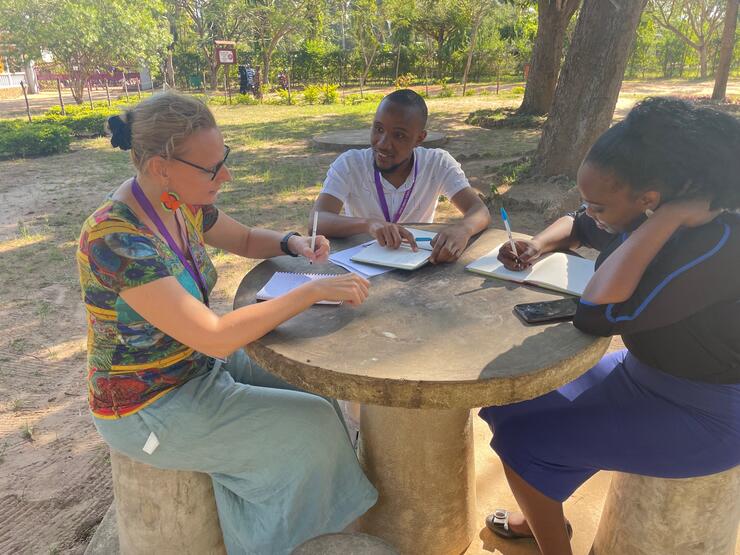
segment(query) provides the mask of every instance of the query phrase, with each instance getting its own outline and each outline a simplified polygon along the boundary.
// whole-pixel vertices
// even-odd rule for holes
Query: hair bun
[[[118,115],[108,118],[108,126],[111,132],[111,145],[122,150],[130,150],[132,145],[131,144],[132,133],[130,124],[125,121]],[[127,119],[131,119],[131,114],[127,113]]]

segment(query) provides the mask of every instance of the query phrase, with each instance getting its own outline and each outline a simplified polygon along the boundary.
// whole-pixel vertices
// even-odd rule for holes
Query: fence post
[[[32,121],[29,104],[26,91],[26,86],[23,80],[20,83],[25,101],[27,113],[27,115],[29,123],[32,123]]]
[[[123,82],[124,90],[127,103],[129,102],[129,98],[127,86],[127,78],[125,73],[126,72],[122,70]]]
[[[56,78],[58,93],[60,104],[61,110],[62,116],[66,116],[66,111],[62,95],[61,88],[60,80]]]
[[[104,81],[106,93],[108,107],[111,107],[111,102],[110,98],[108,82],[108,78],[106,77],[105,81]]]
[[[138,99],[141,100],[141,93],[140,84],[140,80],[137,80],[137,91]]]

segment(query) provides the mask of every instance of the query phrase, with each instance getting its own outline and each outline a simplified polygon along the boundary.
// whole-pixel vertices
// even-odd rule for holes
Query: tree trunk
[[[471,34],[470,44],[465,67],[462,82],[462,95],[465,96],[468,76],[471,65],[475,47],[475,43],[479,29],[483,19],[484,12],[481,10],[480,14],[476,17]]]
[[[700,60],[700,75],[701,79],[706,79],[707,75],[707,51],[708,47],[706,43],[702,43],[698,51]]]
[[[397,55],[395,69],[395,76],[394,81],[398,81],[400,63],[401,45],[400,41],[398,41],[397,48]]]
[[[738,15],[739,0],[728,0],[726,10],[725,20],[721,43],[719,62],[712,97],[713,100],[724,101],[726,94],[726,90],[733,54]]]
[[[571,45],[559,77],[551,110],[544,127],[535,157],[535,165],[539,173],[548,176],[563,174],[574,178],[583,158],[594,141],[611,123],[631,47],[641,15],[647,0],[591,0],[583,4],[578,20]]]
[[[561,63],[565,34],[570,20],[581,0],[568,0],[561,3],[540,1],[538,8],[538,29],[533,50],[531,66],[528,76],[523,101],[517,112],[523,114],[542,115],[548,113],[553,100]]]

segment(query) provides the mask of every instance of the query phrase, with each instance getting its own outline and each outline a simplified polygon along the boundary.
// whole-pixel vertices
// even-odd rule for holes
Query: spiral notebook
[[[313,281],[337,276],[334,274],[316,274],[284,272],[276,272],[261,289],[257,292],[256,297],[258,301],[269,300],[281,296],[306,283]],[[342,301],[320,301],[314,304],[340,305]]]

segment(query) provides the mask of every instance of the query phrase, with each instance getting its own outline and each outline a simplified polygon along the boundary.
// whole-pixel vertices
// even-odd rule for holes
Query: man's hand
[[[408,243],[415,253],[418,249],[413,234],[400,225],[383,221],[373,221],[368,226],[368,233],[376,239],[381,246],[386,246],[393,249],[399,248],[404,241]]]
[[[434,239],[429,243],[433,248],[430,260],[433,264],[451,262],[457,260],[464,251],[471,236],[468,230],[463,225],[451,225],[438,232]]]

